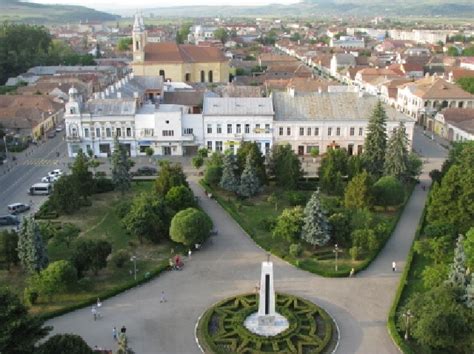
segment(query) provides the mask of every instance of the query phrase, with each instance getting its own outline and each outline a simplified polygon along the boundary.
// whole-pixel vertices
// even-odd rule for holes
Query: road
[[[6,165],[0,166],[0,214],[7,214],[7,205],[17,202],[29,204],[30,200],[33,201],[33,210],[37,210],[47,197],[41,196],[31,196],[27,194],[29,187],[35,183],[41,182],[41,178],[47,175],[48,172],[56,168],[60,168],[65,169],[68,160],[66,156],[66,144],[63,140],[64,132],[56,134],[56,137],[36,146],[32,145],[25,152],[12,154],[16,157],[16,161],[8,161]],[[58,151],[60,154],[59,159],[56,154]],[[26,213],[21,215],[28,215]]]
[[[200,353],[194,338],[194,327],[199,316],[212,304],[228,296],[251,291],[259,278],[260,262],[266,259],[265,253],[248,237],[234,220],[213,200],[206,198],[196,179],[192,178],[189,183],[200,200],[202,207],[212,218],[219,233],[212,244],[193,254],[191,259],[187,259],[184,269],[179,272],[167,272],[146,284],[137,287],[103,302],[103,318],[95,323],[88,307],[47,321],[55,327],[54,333],[75,333],[81,335],[90,345],[116,349],[112,337],[112,327],[126,326],[132,348],[139,354],[172,353]],[[276,290],[302,296],[322,306],[334,317],[340,329],[341,339],[337,353],[359,353],[370,354],[399,353],[386,331],[386,320],[427,196],[427,191],[417,187],[408,203],[392,237],[376,259],[367,270],[358,274],[353,278],[325,278],[297,269],[273,256]],[[421,183],[430,185],[429,171],[440,166],[447,152],[417,129],[413,147],[426,156]],[[161,291],[165,291],[169,302],[159,303]],[[392,260],[397,263],[398,272],[391,272]]]

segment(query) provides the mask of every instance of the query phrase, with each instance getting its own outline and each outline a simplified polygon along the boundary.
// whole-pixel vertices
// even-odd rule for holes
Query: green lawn
[[[82,208],[72,215],[63,215],[52,222],[71,223],[78,226],[81,230],[79,238],[104,239],[112,243],[112,254],[121,249],[127,249],[130,255],[137,255],[137,282],[144,281],[148,272],[151,277],[167,265],[171,248],[180,249],[170,242],[165,242],[158,244],[145,244],[141,245],[133,238],[126,233],[114,209],[118,202],[124,198],[132,198],[134,194],[150,190],[154,185],[150,182],[133,183],[133,191],[123,196],[117,192],[110,192],[91,196],[92,206]],[[117,268],[110,260],[107,267],[101,270],[97,276],[88,271],[85,276],[78,284],[73,292],[55,295],[51,302],[40,298],[40,302],[31,308],[32,313],[47,315],[93,301],[98,297],[103,298],[112,295],[132,286],[136,283],[130,273],[133,266],[132,262],[127,262],[123,268]],[[10,272],[0,269],[0,282],[10,285],[15,292],[21,295],[26,284],[26,275],[18,267]],[[68,259],[72,251],[72,245],[69,249],[65,244],[51,239],[48,243],[48,254],[51,262],[63,259]]]

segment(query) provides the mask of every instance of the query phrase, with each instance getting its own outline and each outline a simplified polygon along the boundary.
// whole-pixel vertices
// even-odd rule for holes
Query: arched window
[[[201,82],[205,82],[205,73],[202,69],[200,73],[200,80]]]
[[[140,49],[140,43],[138,39],[135,39],[135,49],[138,50]]]
[[[165,78],[165,71],[163,70],[159,70],[159,75],[163,77],[164,80]]]
[[[191,81],[191,74],[190,73],[186,73],[185,76],[185,81],[187,82]]]
[[[213,81],[213,73],[211,69],[208,73],[208,82],[212,83]]]

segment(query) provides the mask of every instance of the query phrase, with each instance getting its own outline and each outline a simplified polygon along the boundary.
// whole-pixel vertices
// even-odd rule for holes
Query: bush
[[[289,248],[289,252],[291,256],[295,257],[295,258],[300,256],[302,253],[303,249],[301,245],[299,244],[291,244]]]
[[[206,168],[206,171],[204,177],[204,181],[208,184],[212,186],[215,186],[219,184],[222,174],[222,167],[218,166],[211,165]]]
[[[125,264],[125,263],[129,261],[130,257],[130,256],[129,252],[123,249],[119,250],[112,256],[112,261],[115,265],[118,268],[122,268]]]
[[[351,257],[352,260],[358,260],[358,259],[360,255],[361,251],[360,247],[354,246],[349,249],[349,253]]]
[[[112,180],[105,178],[102,177],[95,180],[95,193],[104,193],[109,192],[114,190],[114,185],[112,181]]]
[[[276,218],[272,217],[266,217],[261,220],[260,223],[261,228],[266,231],[272,231],[276,224]]]
[[[131,202],[128,200],[121,200],[115,207],[115,212],[120,219],[122,219],[130,212],[131,206]]]
[[[24,299],[26,303],[32,305],[36,304],[39,294],[36,290],[29,287],[26,287],[24,290]]]
[[[396,206],[402,204],[404,200],[404,195],[405,193],[403,185],[398,181],[398,179],[392,176],[384,176],[379,179],[374,185],[374,192],[377,206],[378,205],[386,207],[391,206]]]
[[[171,222],[170,233],[171,238],[174,242],[181,243],[187,246],[193,245],[197,243],[201,243],[208,238],[213,225],[212,221],[207,214],[200,210],[193,208],[188,208],[177,213],[173,218]]]
[[[297,205],[303,206],[306,204],[307,200],[307,193],[306,193],[299,191],[288,191],[287,193],[286,191],[286,196],[290,205],[293,206],[299,206]]]
[[[58,213],[51,204],[49,200],[49,199],[42,204],[40,208],[35,214],[35,218],[38,219],[44,219],[44,220],[57,218],[59,215]]]
[[[107,173],[104,171],[99,171],[95,173],[95,177],[98,178],[102,178],[106,177]]]

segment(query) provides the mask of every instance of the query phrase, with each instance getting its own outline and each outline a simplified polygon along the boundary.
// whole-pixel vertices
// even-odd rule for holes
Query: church
[[[164,80],[168,80],[177,82],[200,83],[225,83],[229,81],[229,67],[228,60],[219,48],[198,46],[186,44],[178,44],[171,42],[151,43],[147,42],[147,32],[144,25],[143,18],[136,14],[132,32],[133,46],[133,59],[132,66],[134,74],[140,76],[153,76],[157,75],[162,76]]]

